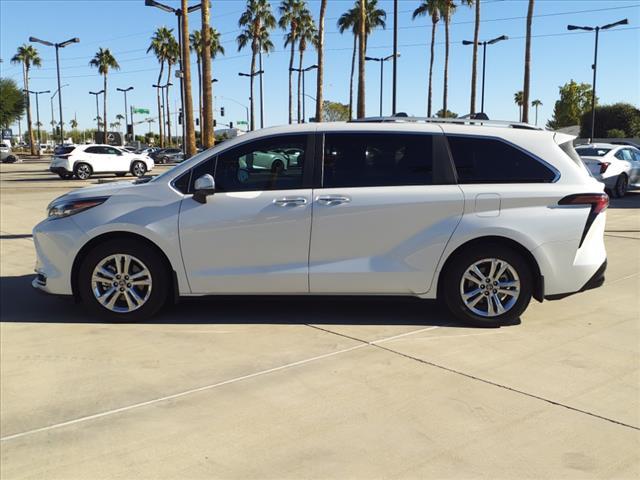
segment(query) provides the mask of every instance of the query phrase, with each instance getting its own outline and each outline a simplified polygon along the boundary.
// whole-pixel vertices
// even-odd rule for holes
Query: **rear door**
[[[632,167],[630,175],[630,184],[636,185],[640,184],[640,150],[631,147],[630,151],[632,158],[631,162]]]
[[[414,294],[428,291],[441,255],[463,212],[463,194],[454,181],[453,172],[447,155],[444,137],[439,128],[434,126],[431,133],[417,132],[400,133],[396,131],[352,132],[328,132],[324,135],[322,185],[315,190],[309,267],[310,289],[312,293],[358,294]]]

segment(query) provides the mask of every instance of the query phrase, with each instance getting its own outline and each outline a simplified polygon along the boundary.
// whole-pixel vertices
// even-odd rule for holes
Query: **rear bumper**
[[[605,273],[607,266],[607,259],[603,263],[593,275],[583,286],[580,290],[573,292],[560,294],[550,295],[544,296],[545,300],[557,300],[579,293],[601,287],[605,281]]]
[[[56,166],[58,167],[49,167],[49,171],[56,174],[60,175],[61,174],[70,174],[74,173],[61,166]]]

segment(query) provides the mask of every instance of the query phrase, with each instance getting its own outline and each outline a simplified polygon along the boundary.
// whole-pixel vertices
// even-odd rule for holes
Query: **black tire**
[[[170,279],[170,274],[160,254],[152,248],[137,240],[126,239],[113,239],[98,245],[89,252],[83,260],[78,271],[77,285],[80,298],[82,302],[90,312],[113,321],[122,322],[136,322],[148,319],[155,315],[165,305],[169,293]],[[108,309],[99,302],[94,295],[92,288],[92,275],[96,266],[106,258],[115,254],[123,254],[132,256],[142,261],[150,272],[152,282],[149,297],[143,305],[131,312],[118,313]]]
[[[11,155],[8,156],[7,156],[3,162],[4,163],[14,163],[18,160],[17,159],[15,156]]]
[[[92,167],[88,163],[79,162],[74,167],[74,174],[78,179],[85,180],[89,179],[93,173]]]
[[[447,266],[441,277],[440,294],[451,313],[457,318],[467,324],[477,326],[492,327],[514,323],[526,309],[531,299],[533,291],[533,275],[530,265],[522,255],[508,246],[494,243],[487,243],[478,245],[463,251],[455,256]],[[474,313],[464,302],[461,291],[463,277],[470,267],[481,260],[493,258],[507,262],[518,275],[520,286],[520,291],[514,304],[502,314],[488,317]],[[483,309],[484,304],[487,308],[489,300],[482,298],[477,309]],[[503,296],[503,301],[512,298],[509,296]],[[481,292],[487,292],[483,284]],[[488,292],[490,297],[492,292]]]
[[[73,173],[60,173],[58,174],[61,179],[66,180],[72,179],[74,175]]]
[[[131,165],[131,174],[139,178],[143,177],[146,173],[147,172],[147,168],[145,163],[141,161],[134,161]]]
[[[614,194],[614,198],[620,198],[624,197],[627,191],[628,187],[628,178],[626,174],[622,173],[618,177],[616,184],[612,193]]]
[[[114,174],[118,177],[122,177],[126,176],[127,172],[121,172]]]
[[[279,160],[275,160],[272,164],[272,165],[271,169],[272,173],[278,173],[278,174],[284,171],[284,166],[285,168],[283,161]]]

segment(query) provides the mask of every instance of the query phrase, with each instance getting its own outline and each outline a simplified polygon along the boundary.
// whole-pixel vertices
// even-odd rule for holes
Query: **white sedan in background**
[[[85,180],[95,173],[113,173],[117,176],[125,176],[128,172],[139,178],[143,176],[154,167],[154,161],[146,155],[131,153],[123,149],[107,145],[93,144],[91,145],[74,145],[57,147],[49,167],[50,171],[57,174],[63,179],[70,179],[74,177]]]
[[[640,188],[640,150],[632,146],[613,144],[600,143],[577,146],[576,151],[590,171],[593,177],[605,184],[605,188],[612,197],[616,198],[623,197],[629,189]]]

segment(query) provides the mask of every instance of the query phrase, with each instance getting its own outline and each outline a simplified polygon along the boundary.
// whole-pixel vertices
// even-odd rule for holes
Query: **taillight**
[[[59,154],[61,155],[56,155],[56,158],[67,159],[70,157],[70,154]]]
[[[610,166],[610,162],[600,162],[600,174],[601,174],[605,173],[609,166]]]
[[[591,210],[588,216],[579,246],[581,246],[588,231],[598,214],[606,210],[609,204],[609,196],[605,193],[589,193],[585,194],[575,194],[564,197],[557,204],[562,205],[590,206]]]

